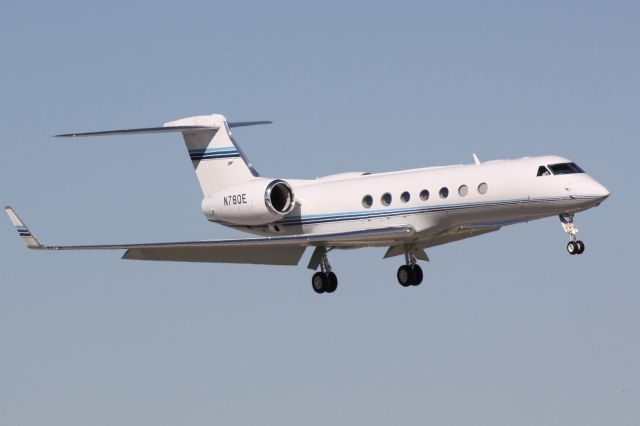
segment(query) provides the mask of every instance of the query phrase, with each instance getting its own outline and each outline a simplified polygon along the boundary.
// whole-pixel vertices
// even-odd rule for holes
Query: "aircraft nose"
[[[609,190],[604,186],[598,182],[594,180],[593,194],[597,197],[600,202],[604,201],[610,194]]]

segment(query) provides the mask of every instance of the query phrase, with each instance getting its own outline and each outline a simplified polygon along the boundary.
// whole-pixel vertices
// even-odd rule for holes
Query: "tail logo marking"
[[[197,161],[209,159],[231,158],[236,157],[240,157],[240,153],[238,149],[234,147],[226,147],[222,148],[215,148],[197,149],[189,150],[189,154],[192,161]]]
[[[30,231],[26,227],[22,226],[16,226],[16,228],[18,232],[21,237],[32,237],[32,235]]]

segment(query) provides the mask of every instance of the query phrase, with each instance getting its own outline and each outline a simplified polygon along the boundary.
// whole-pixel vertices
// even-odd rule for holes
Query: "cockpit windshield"
[[[551,175],[550,171],[543,165],[542,165],[538,167],[537,175],[538,177],[542,176],[546,176]]]
[[[548,165],[548,167],[554,175],[574,174],[577,173],[585,173],[582,169],[574,163],[559,163],[553,164]]]

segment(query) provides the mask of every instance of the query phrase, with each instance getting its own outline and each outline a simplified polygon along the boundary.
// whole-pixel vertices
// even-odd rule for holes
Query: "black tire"
[[[574,255],[576,254],[578,250],[578,246],[577,245],[574,241],[570,241],[567,245],[567,250],[570,255]]]
[[[312,277],[312,287],[315,292],[319,294],[321,294],[325,292],[327,287],[327,278],[325,274],[321,272],[316,272]]]
[[[423,273],[422,269],[419,265],[415,264],[411,266],[411,285],[416,286],[420,285],[423,279]]]
[[[404,265],[400,266],[397,272],[397,277],[398,281],[401,286],[406,287],[410,286],[412,281],[412,275],[410,267],[407,265]]]
[[[577,240],[579,241],[576,241],[577,249],[577,254],[582,254],[585,250],[585,245],[581,240]]]
[[[328,272],[325,278],[327,283],[326,286],[325,292],[329,293],[333,293],[337,288],[338,284],[338,280],[336,274],[332,272]]]

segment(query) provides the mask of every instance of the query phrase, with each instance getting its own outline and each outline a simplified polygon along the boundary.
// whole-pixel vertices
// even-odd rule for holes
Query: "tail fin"
[[[166,123],[161,127],[154,127],[93,132],[60,134],[56,137],[76,137],[139,134],[181,132],[193,163],[203,193],[206,197],[228,186],[249,180],[259,176],[233,138],[229,129],[233,127],[241,127],[272,123],[268,121],[228,122],[224,116],[219,114],[190,117]]]
[[[205,197],[231,185],[249,180],[255,177],[259,176],[231,135],[226,118],[218,113],[212,115],[191,117],[166,123],[164,127],[173,127],[194,126],[212,128],[206,130],[182,131],[183,137],[198,178],[202,191]],[[238,126],[256,124],[262,124],[262,122],[237,123]]]

